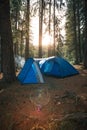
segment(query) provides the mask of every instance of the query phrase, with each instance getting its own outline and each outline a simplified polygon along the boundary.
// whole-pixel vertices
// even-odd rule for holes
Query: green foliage
[[[10,3],[11,7],[10,11],[12,12],[10,13],[13,13],[14,16],[14,12],[18,11],[17,12],[20,10],[22,4],[22,0],[11,0]]]
[[[83,48],[85,36],[85,17],[84,6],[84,2],[81,0],[75,0],[76,12],[75,11],[76,17],[76,42],[75,39],[74,20],[73,4],[73,0],[66,0],[66,1],[64,4],[62,0],[55,0],[55,8],[57,13],[57,15],[55,12],[55,47],[56,53],[57,55],[61,55],[63,56],[71,62],[74,63],[76,60],[76,46],[77,48],[77,52],[78,60],[80,59],[79,52],[81,53],[81,58],[83,58]],[[23,33],[23,40],[24,38],[23,44],[25,44],[26,30],[25,26],[26,24],[26,0],[11,0],[11,15],[12,27],[13,37],[14,43],[16,43],[20,46],[21,40],[21,30]],[[43,5],[43,22],[45,25],[45,29],[43,33],[44,34],[48,32],[50,32],[50,36],[54,37],[53,36],[53,22],[54,22],[53,18],[54,15],[52,11],[54,7],[54,3],[52,0],[51,3],[48,1],[44,0]],[[30,1],[31,4],[29,5],[33,5],[30,8],[30,17],[38,16],[39,8],[39,1]],[[62,27],[61,29],[60,24],[61,22],[63,17],[61,13],[60,12],[62,11],[63,13],[63,8],[66,4],[66,27],[65,25],[66,34],[65,38],[64,38],[61,33]],[[32,56],[36,56],[37,58],[38,53],[38,49],[36,48],[31,48],[34,47],[30,45],[30,55]],[[79,47],[78,26],[78,17],[77,8],[79,11],[80,33],[80,38],[81,46]],[[48,54],[48,48],[42,49],[43,57],[47,56]],[[30,38],[30,44],[32,44],[32,36],[31,30],[29,34]],[[49,5],[51,6],[50,19],[50,23],[49,22]],[[50,52],[53,53],[53,46],[51,46]],[[20,12],[23,11],[23,17],[22,19]],[[22,45],[22,49],[24,50],[25,45]],[[32,29],[32,25],[31,23],[31,28],[30,30]],[[79,3],[79,8],[78,5],[78,1]],[[50,27],[49,27],[49,23],[50,25]],[[51,29],[49,31],[49,28]],[[19,46],[19,48],[20,51],[20,47]],[[18,25],[18,29],[17,27]],[[65,39],[65,41],[63,40]],[[53,42],[52,40],[51,42]],[[65,42],[65,44],[63,43]],[[59,15],[60,14],[60,17]]]
[[[64,50],[66,50],[64,54],[65,54],[65,58],[66,56],[71,62],[73,61],[74,63],[77,59],[79,64],[80,61],[82,61],[83,55],[82,53],[83,49],[82,47],[84,42],[84,37],[85,39],[84,34],[84,2],[80,0],[79,1],[77,0],[73,1],[75,2],[74,4],[72,0],[66,0],[67,4],[66,20],[66,43],[65,41],[66,45],[66,49]],[[74,12],[76,16],[76,19],[74,17]],[[75,25],[75,20],[76,20],[76,24]],[[74,9],[75,7],[75,11]],[[76,27],[76,31],[75,29]]]

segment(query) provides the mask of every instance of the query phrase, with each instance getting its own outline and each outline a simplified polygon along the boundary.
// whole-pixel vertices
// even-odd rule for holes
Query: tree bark
[[[49,36],[51,36],[51,0],[49,2]],[[51,56],[51,44],[50,46],[51,42],[51,40],[48,45],[48,57]]]
[[[30,23],[30,0],[27,0],[27,6],[26,19],[26,40],[25,53],[25,59],[27,60],[29,57],[29,33],[30,27],[29,29]]]
[[[55,0],[54,0],[54,4],[53,11],[54,16],[53,21],[54,19],[53,23],[54,21],[53,25],[54,33],[53,36],[54,34],[53,39],[53,46],[54,44],[53,50],[53,54],[55,57]]]
[[[84,1],[84,5],[85,9],[84,14],[85,12],[85,37],[84,50],[84,67],[87,68],[87,1],[85,0]]]
[[[75,45],[75,63],[78,64],[78,48],[77,41],[77,37],[76,24],[76,3],[75,2],[77,1],[73,0],[73,17],[74,15],[73,20],[74,33],[74,37],[73,42]]]
[[[0,33],[1,37],[1,41],[2,51],[1,49],[3,59],[2,60],[3,64],[2,62],[3,74],[3,79],[8,82],[10,81],[14,81],[16,79],[15,70],[14,57],[13,50],[13,46],[12,33],[11,28],[10,13],[10,5],[9,0],[4,1],[2,0],[0,2],[0,31],[1,29]]]
[[[42,57],[42,32],[43,28],[42,30],[43,17],[43,0],[39,0],[39,57]]]
[[[79,9],[80,7],[79,2],[81,1],[78,0],[77,3],[77,22],[78,26],[77,24],[78,28],[78,55],[79,57],[78,58],[79,62],[82,62],[82,58],[81,49],[81,39],[80,35],[81,37],[80,26],[80,14]]]

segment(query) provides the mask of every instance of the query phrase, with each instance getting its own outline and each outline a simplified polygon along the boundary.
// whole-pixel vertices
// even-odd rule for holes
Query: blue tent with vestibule
[[[23,67],[17,77],[19,81],[23,84],[27,84],[40,83],[44,83],[44,80],[42,74],[38,65],[34,59],[32,58],[28,58],[30,59],[27,59]]]
[[[51,57],[50,57],[39,61],[39,65],[42,73],[46,75],[51,76],[60,77],[61,78],[70,76],[74,75],[79,74],[78,70],[76,70],[74,66],[69,63],[68,61],[61,57],[55,56]]]

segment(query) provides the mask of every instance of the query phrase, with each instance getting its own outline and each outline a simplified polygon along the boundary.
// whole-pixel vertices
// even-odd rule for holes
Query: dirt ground
[[[78,113],[79,113],[86,116],[87,110],[87,70],[83,69],[82,66],[74,66],[79,70],[79,74],[77,75],[65,78],[60,78],[48,77],[44,77],[45,80],[45,84],[31,84],[23,85],[18,81],[15,82],[10,84],[0,82],[0,130],[59,130],[58,125],[58,123],[62,121],[64,118],[73,113],[77,114]],[[86,130],[84,128],[80,130]],[[38,94],[39,96],[41,98],[38,98]],[[72,129],[68,129],[66,130],[70,130]]]

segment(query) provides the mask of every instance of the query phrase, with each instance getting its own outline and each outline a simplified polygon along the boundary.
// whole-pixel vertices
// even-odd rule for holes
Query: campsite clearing
[[[81,72],[77,75],[65,78],[57,78],[45,76],[44,78],[46,82],[45,84],[32,84],[22,85],[17,81],[11,84],[3,83],[0,82],[0,130],[67,130],[74,130],[72,129],[86,130],[87,128],[87,70],[83,69],[82,66],[74,66]],[[35,92],[36,88],[41,87],[42,87],[46,89],[47,89],[49,99],[47,103],[45,105],[44,101],[46,101],[46,95],[44,95],[40,89],[41,94],[39,95],[42,96],[41,101],[43,102],[42,107],[38,112],[37,107],[35,104],[33,99],[33,102],[30,97],[31,97],[32,92]]]

